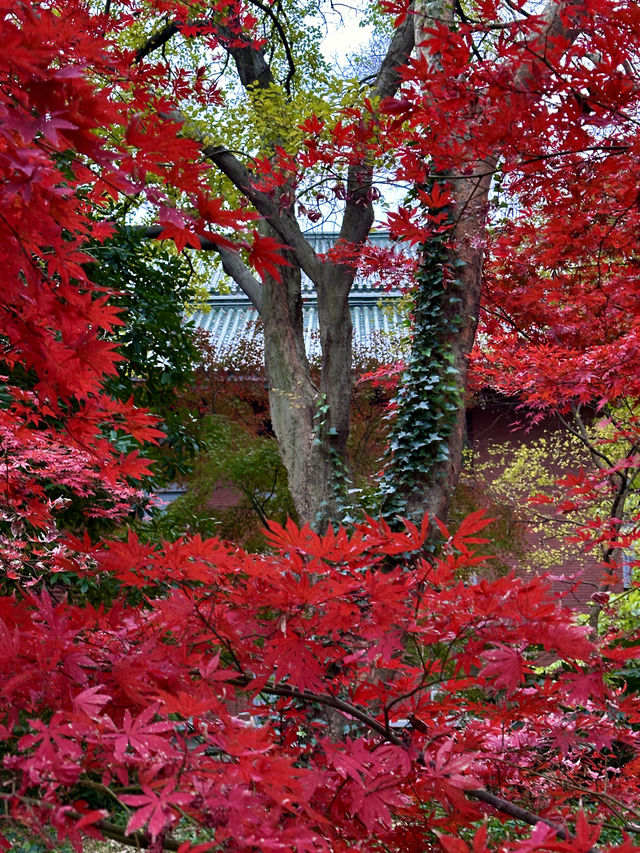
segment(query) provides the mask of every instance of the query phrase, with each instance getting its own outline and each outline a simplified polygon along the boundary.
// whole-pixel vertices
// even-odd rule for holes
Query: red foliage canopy
[[[82,835],[108,835],[154,850],[452,850],[588,851],[602,838],[603,849],[638,851],[626,835],[637,832],[640,707],[620,671],[640,650],[617,632],[595,639],[547,594],[544,580],[461,581],[482,564],[473,551],[486,520],[471,515],[453,536],[443,528],[444,545],[438,556],[424,556],[425,526],[395,533],[372,519],[349,534],[273,527],[270,555],[248,555],[214,540],[148,544],[135,537],[95,543],[56,526],[56,485],[87,498],[87,513],[120,514],[146,464],[105,437],[111,430],[153,441],[157,434],[151,418],[101,392],[118,356],[104,336],[118,321],[106,293],[95,291],[83,271],[85,241],[110,231],[98,221],[103,197],[142,192],[157,209],[164,228],[182,246],[249,218],[205,199],[207,194],[198,148],[170,119],[173,95],[155,95],[156,68],[140,70],[111,38],[109,20],[76,3],[16,4],[0,0],[0,128],[3,387],[1,412],[3,593],[0,603],[2,800],[11,818],[82,849]],[[457,34],[435,28],[449,87],[441,95],[454,100],[476,26],[469,24]],[[48,592],[47,574],[68,570],[97,590],[110,582],[109,606],[63,599]],[[480,155],[501,142],[507,167],[523,167],[491,120],[477,125]],[[335,132],[336,147],[369,144],[368,134],[346,115]],[[608,99],[627,90],[607,79],[619,63],[613,42],[599,45],[608,60],[600,78]],[[628,8],[593,2],[594,21],[607,14],[632,35],[634,20]],[[173,208],[157,177],[191,200],[207,224]],[[389,132],[400,133],[401,117],[422,133],[425,121],[401,103],[390,110]],[[252,242],[254,261],[268,270],[279,262],[271,241]],[[601,185],[617,196],[614,217],[631,210],[631,198],[610,175]],[[537,151],[546,122],[515,130]],[[502,52],[507,65],[523,66],[527,39]],[[569,267],[561,285],[579,290],[585,281]],[[428,120],[433,157],[440,133],[434,112]],[[407,81],[432,73],[418,61],[407,72]],[[504,76],[483,70],[485,86],[501,87]],[[414,169],[412,145],[408,145],[401,167]],[[460,135],[469,126],[470,112],[460,109]],[[235,26],[252,25],[224,5]],[[128,817],[120,826],[107,813],[111,807]],[[611,245],[611,275],[622,280]],[[617,313],[601,288],[598,303]]]
[[[637,807],[636,732],[640,706],[617,675],[621,650],[589,640],[586,628],[573,625],[570,613],[549,600],[544,582],[503,579],[466,584],[457,579],[461,571],[480,564],[472,549],[485,520],[470,516],[437,560],[418,557],[425,534],[411,527],[398,535],[372,520],[349,536],[342,532],[320,536],[291,526],[272,532],[273,555],[257,556],[230,551],[217,541],[186,540],[150,547],[136,539],[84,547],[85,570],[96,581],[107,573],[121,582],[122,599],[107,610],[53,601],[46,590],[0,601],[6,775],[13,781],[12,815],[28,824],[49,826],[78,845],[78,828],[112,830],[104,809],[91,809],[83,800],[91,790],[108,791],[131,811],[126,830],[132,840],[161,847],[179,822],[192,840],[212,830],[210,848],[328,850],[372,849],[373,839],[395,850],[425,850],[441,841],[445,849],[468,849],[459,838],[488,812],[540,824],[530,839],[514,840],[502,849],[587,850],[598,838],[597,824]],[[573,824],[579,800],[588,805],[588,824]],[[126,606],[126,596],[139,589],[145,606]],[[544,673],[551,656],[564,661],[560,670]]]

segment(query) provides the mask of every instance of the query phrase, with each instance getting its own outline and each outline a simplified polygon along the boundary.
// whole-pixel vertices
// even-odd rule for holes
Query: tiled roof
[[[402,323],[401,314],[392,307],[385,307],[379,299],[366,304],[350,304],[352,318],[354,346],[359,349],[372,348],[381,355],[400,349],[402,337],[406,336],[406,328]],[[209,311],[196,311],[192,318],[196,327],[207,332],[220,349],[224,350],[243,337],[253,337],[258,314],[246,298],[209,299]],[[303,311],[305,345],[309,355],[316,355],[320,350],[317,308],[315,302],[305,301]]]
[[[354,348],[372,350],[381,357],[398,354],[402,340],[407,336],[401,313],[394,306],[400,295],[399,291],[384,292],[370,280],[359,277],[354,283],[349,299],[353,328]],[[254,336],[258,314],[245,295],[234,285],[230,292],[225,294],[212,294],[208,301],[208,310],[198,310],[191,317],[196,327],[207,332],[220,349],[224,350],[240,339]],[[317,305],[314,287],[308,278],[303,275],[302,287],[303,299],[303,313],[305,344],[309,355],[316,355],[320,350]],[[307,235],[317,252],[326,252],[335,241],[337,235],[331,234]],[[386,245],[390,242],[387,233],[372,234],[371,242]],[[219,281],[214,281],[211,286],[213,291]]]

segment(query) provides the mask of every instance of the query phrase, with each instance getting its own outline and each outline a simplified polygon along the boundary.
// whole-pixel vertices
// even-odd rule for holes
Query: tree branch
[[[264,56],[263,51],[256,47],[251,39],[242,33],[234,32],[231,28],[211,19],[188,19],[184,25],[190,28],[201,27],[214,33],[227,53],[234,59],[242,85],[246,88],[252,85],[257,85],[261,88],[265,88],[275,83],[271,69]],[[290,86],[296,71],[295,63],[287,36],[281,23],[271,8],[258,0],[249,1],[267,15],[276,29],[282,43],[287,61],[288,69],[284,84],[285,91],[290,95]],[[152,52],[164,46],[181,28],[181,22],[171,21],[148,39],[136,52],[135,62],[138,63]]]
[[[276,696],[288,697],[307,702],[314,702],[337,710],[358,720],[389,742],[397,746],[405,746],[402,738],[392,732],[384,725],[354,705],[329,694],[320,694],[309,691],[302,691],[286,685],[262,687],[261,692]],[[473,789],[464,791],[467,796],[489,805],[503,814],[533,826],[541,822],[550,827],[561,840],[570,841],[575,837],[563,827],[552,821],[512,802],[496,795],[485,789]],[[593,847],[585,853],[599,853],[598,847]],[[237,679],[238,684],[241,680],[246,684],[246,679]]]
[[[197,27],[213,32],[223,48],[234,60],[242,85],[247,88],[253,85],[263,89],[275,83],[275,79],[262,51],[256,47],[251,39],[244,34],[235,32],[228,26],[217,23],[212,19],[188,19],[184,25],[191,28]],[[135,62],[138,63],[152,52],[164,46],[181,28],[181,22],[173,21],[167,24],[159,31],[148,39],[136,52]]]
[[[408,60],[414,47],[414,37],[413,6],[412,4],[406,19],[395,31],[372,87],[373,94],[381,98],[392,97],[398,89],[402,81],[399,70]]]
[[[226,274],[230,276],[245,294],[260,314],[262,306],[262,284],[252,273],[250,269],[245,265],[238,254],[230,249],[206,238],[196,235],[200,242],[200,249],[208,251],[215,251],[219,254],[223,268]],[[162,239],[163,226],[157,225],[141,229],[139,233],[149,239]]]
[[[296,699],[307,702],[311,702],[335,709],[346,715],[358,720],[389,742],[399,746],[403,745],[402,740],[395,735],[384,725],[357,707],[330,694],[317,694],[310,691],[301,691],[286,685],[274,686],[267,685],[260,690],[264,693],[270,695]]]
[[[135,831],[126,835],[123,828],[112,822],[104,820],[101,820],[92,825],[107,838],[117,841],[121,844],[129,846],[138,850],[151,847],[153,842],[150,835],[147,832]],[[163,850],[170,851],[178,851],[184,842],[168,838],[163,838],[161,842]],[[81,818],[80,813],[77,818]]]
[[[220,25],[217,32],[217,36],[225,50],[231,55],[235,63],[243,87],[247,88],[251,87],[266,88],[275,84],[276,82],[269,64],[265,58],[263,51],[256,47],[252,39],[241,33],[235,33],[228,27]]]
[[[287,246],[291,248],[300,267],[313,282],[317,281],[322,268],[322,263],[312,247],[305,238],[295,217],[289,209],[279,204],[278,200],[257,188],[253,182],[253,176],[239,160],[226,149],[220,146],[205,145],[202,150],[205,157],[217,166],[254,206],[259,213],[266,219]]]
[[[340,239],[352,243],[358,244],[366,240],[374,220],[374,214],[371,193],[373,174],[373,168],[367,161],[349,166],[347,178],[347,198],[340,231]],[[372,94],[381,99],[392,97],[401,84],[401,77],[398,69],[408,61],[414,46],[414,28],[413,17],[410,13],[404,22],[395,32],[371,89]]]
[[[235,282],[249,299],[260,315],[262,308],[263,292],[261,282],[254,276],[249,268],[244,264],[239,255],[226,247],[218,246],[213,247],[219,254],[223,269]]]
[[[251,4],[262,10],[270,19],[277,30],[284,48],[288,66],[288,72],[284,84],[284,88],[288,95],[291,95],[290,86],[296,72],[296,68],[288,38],[277,16],[271,7],[260,2],[260,0],[249,0]]]
[[[92,828],[96,829],[106,837],[136,849],[149,848],[153,843],[150,835],[143,831],[135,831],[125,834],[124,828],[110,821],[102,819],[91,824]],[[41,807],[53,808],[53,804],[33,797],[19,796],[20,801],[26,804]],[[162,838],[162,849],[169,851],[178,851],[184,842],[168,838]],[[78,821],[84,816],[74,809],[67,809],[65,813],[67,817]]]
[[[550,827],[561,840],[568,841],[572,840],[574,836],[562,827],[550,820],[521,807],[507,800],[497,796],[484,789],[474,789],[465,792],[468,796],[490,805],[502,813],[533,826],[541,822]],[[592,847],[585,853],[599,853],[598,847]]]
[[[170,22],[159,31],[147,39],[147,40],[138,50],[135,55],[134,63],[140,63],[144,58],[155,50],[163,47],[179,30],[179,25],[175,22]],[[194,22],[187,22],[191,24]]]

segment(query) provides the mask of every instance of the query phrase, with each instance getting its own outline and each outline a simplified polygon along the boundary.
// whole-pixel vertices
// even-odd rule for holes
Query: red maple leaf
[[[280,267],[292,265],[282,254],[280,250],[287,248],[283,244],[270,237],[261,235],[256,232],[254,232],[253,242],[249,249],[249,260],[263,279],[266,276],[271,276],[277,281],[281,281],[281,276]]]
[[[491,680],[492,685],[497,689],[503,688],[510,692],[520,685],[523,681],[525,676],[524,662],[520,652],[516,649],[497,642],[493,648],[482,652],[480,656],[486,662],[480,672],[481,676]]]
[[[184,791],[176,791],[176,781],[171,781],[157,792],[144,784],[142,788],[143,794],[123,794],[120,798],[124,804],[138,807],[129,820],[126,829],[126,835],[144,827],[148,822],[148,830],[153,840],[164,830],[173,824],[178,817],[178,813],[174,807],[183,807],[192,801],[195,795]]]
[[[125,762],[130,749],[143,758],[147,758],[152,752],[161,751],[168,753],[172,751],[170,741],[161,734],[173,730],[174,726],[168,720],[159,720],[151,722],[156,715],[157,706],[152,705],[142,710],[137,718],[132,718],[130,710],[125,710],[121,726],[111,725],[115,730],[113,734],[105,734],[105,740],[113,743],[114,756],[118,762]]]

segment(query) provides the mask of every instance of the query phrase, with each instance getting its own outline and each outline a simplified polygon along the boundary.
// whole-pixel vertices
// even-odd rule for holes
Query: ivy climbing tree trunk
[[[488,172],[472,184],[460,175],[447,176],[452,201],[446,212],[451,228],[433,236],[422,246],[417,276],[413,316],[413,334],[411,348],[396,400],[397,408],[390,444],[390,457],[381,486],[382,510],[386,517],[397,515],[419,521],[426,511],[433,518],[446,519],[452,494],[460,473],[465,435],[465,399],[469,355],[473,346],[479,311],[484,250],[483,244],[490,176]]]
[[[433,518],[446,519],[452,495],[460,473],[465,435],[465,392],[467,384],[468,360],[474,341],[479,314],[489,189],[494,163],[479,163],[470,150],[467,163],[428,181],[426,220],[434,223],[433,232],[421,246],[413,311],[413,333],[410,353],[396,400],[397,410],[389,448],[390,456],[381,488],[382,511],[387,517],[397,515],[419,521],[426,511]],[[415,40],[420,57],[430,66],[441,72],[439,53],[426,40],[425,28],[440,24],[454,28],[454,0],[424,0],[415,7]],[[439,207],[437,202],[441,197],[447,200],[446,207]],[[451,141],[464,146],[466,141],[459,138]]]
[[[437,140],[433,152],[425,145],[424,157],[433,169],[420,191],[428,236],[421,246],[414,301],[411,350],[396,399],[397,409],[381,491],[382,514],[390,518],[399,515],[419,522],[425,512],[444,521],[460,474],[465,436],[465,399],[469,359],[479,317],[491,182],[500,162],[499,144],[494,150],[474,137],[474,130],[496,106],[482,102],[480,90],[474,93],[462,72],[455,81],[465,93],[468,126],[452,130],[443,145]],[[550,47],[558,54],[576,39],[585,4],[550,1],[541,18],[540,32],[526,44],[528,59],[505,88],[503,109],[510,100],[525,110],[541,96],[540,81],[551,72]],[[447,77],[440,49],[444,44],[438,36],[443,30],[453,33],[459,23],[470,23],[455,0],[420,0],[414,18],[418,61],[426,71],[425,77]],[[437,123],[447,124],[448,98],[439,104],[428,89],[423,95]],[[466,46],[469,63],[480,57],[471,37]]]

